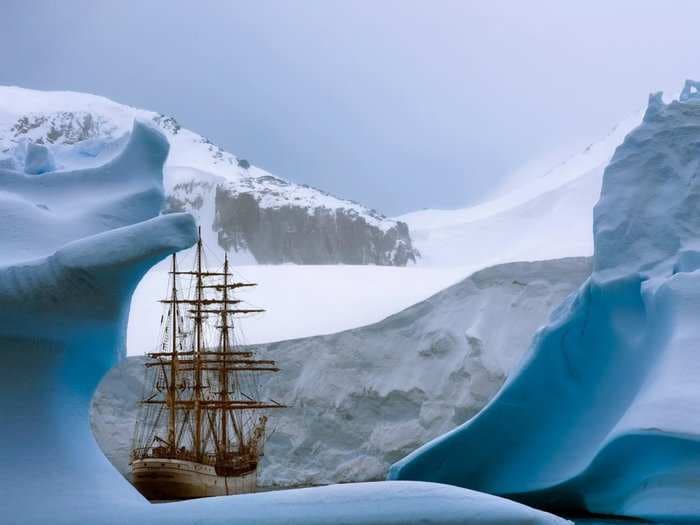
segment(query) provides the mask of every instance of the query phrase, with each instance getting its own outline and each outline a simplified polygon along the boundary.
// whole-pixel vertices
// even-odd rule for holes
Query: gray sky
[[[76,90],[104,95],[117,101],[174,115],[181,123],[269,171],[359,201],[391,215],[424,207],[459,207],[480,199],[523,162],[557,151],[571,150],[583,141],[604,134],[610,126],[644,105],[651,90],[679,88],[686,77],[700,78],[700,2],[618,1],[362,1],[127,1],[50,1],[3,0],[0,16],[0,83],[34,88]]]

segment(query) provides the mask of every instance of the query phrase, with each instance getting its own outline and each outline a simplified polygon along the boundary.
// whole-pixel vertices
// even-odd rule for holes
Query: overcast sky
[[[528,160],[576,148],[579,143],[603,135],[615,123],[643,106],[650,91],[680,88],[684,78],[700,77],[700,2],[588,1],[359,1],[128,1],[108,2],[3,0],[0,9],[0,83],[40,89],[76,90],[100,94],[120,102],[166,113],[236,154],[276,174],[359,201],[392,215],[424,207],[460,207],[484,197],[509,173]]]

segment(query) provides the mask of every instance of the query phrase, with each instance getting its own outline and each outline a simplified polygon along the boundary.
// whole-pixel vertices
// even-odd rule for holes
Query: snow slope
[[[291,407],[272,415],[271,425],[276,428],[267,444],[261,481],[269,485],[288,486],[383,479],[390,464],[429,440],[465,421],[491,399],[527,348],[536,329],[545,323],[552,308],[578,287],[591,274],[590,260],[581,258],[529,263],[512,263],[482,270],[440,293],[378,323],[342,333],[257,346],[256,351],[278,361],[282,368],[265,386],[265,395]],[[126,476],[133,430],[144,379],[142,357],[132,357],[110,372],[99,387],[93,402],[92,423],[98,442],[114,465]]]
[[[605,171],[602,193],[594,214],[595,249],[593,275],[575,295],[560,305],[545,328],[539,332],[526,359],[491,403],[473,420],[419,449],[392,467],[390,478],[439,481],[505,495],[543,507],[580,507],[593,512],[665,520],[699,521],[700,505],[697,495],[700,472],[700,397],[697,386],[700,334],[696,317],[700,307],[700,184],[698,158],[700,151],[700,83],[687,81],[679,100],[664,105],[660,93],[651,96],[642,124],[627,136]]]
[[[0,169],[0,206],[2,238],[7,240],[0,268],[0,350],[4,356],[0,374],[0,411],[3,419],[0,446],[0,514],[4,522],[18,524],[117,524],[126,523],[171,524],[295,524],[528,523],[557,524],[565,521],[506,500],[453,487],[426,483],[386,482],[340,486],[156,505],[148,504],[107,461],[90,434],[89,404],[99,379],[123,356],[129,299],[140,277],[158,260],[195,242],[195,223],[188,214],[158,215],[164,198],[160,177],[169,145],[160,133],[138,123],[124,150],[102,167],[31,175]],[[51,236],[41,231],[52,227]]]
[[[525,170],[507,184],[498,196],[476,206],[455,210],[420,210],[396,218],[408,224],[415,245],[423,255],[417,264],[429,266],[459,265],[467,263],[480,268],[496,264],[521,260],[542,260],[573,256],[587,256],[593,253],[592,222],[591,211],[600,194],[603,170],[626,134],[638,124],[642,117],[641,113],[629,117],[616,125],[604,139],[593,143],[582,152],[545,172]]]
[[[464,268],[392,267],[364,265],[249,265],[234,267],[234,275],[243,281],[259,283],[258,287],[239,292],[237,296],[252,305],[268,310],[263,314],[248,317],[239,324],[237,335],[239,342],[257,344],[338,332],[374,323],[427,298],[463,278]],[[141,355],[154,349],[158,345],[160,317],[162,313],[162,304],[156,302],[166,291],[168,263],[159,265],[146,275],[135,292],[130,317],[127,344],[128,355]]]

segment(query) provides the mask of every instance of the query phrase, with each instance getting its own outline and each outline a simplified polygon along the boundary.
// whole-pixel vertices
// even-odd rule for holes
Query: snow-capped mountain
[[[408,224],[415,244],[422,256],[418,264],[431,266],[442,265],[468,265],[476,269],[505,262],[542,260],[573,256],[588,256],[593,253],[592,210],[600,195],[603,171],[615,150],[629,132],[641,122],[643,113],[639,111],[620,122],[602,139],[592,143],[582,151],[548,170],[534,169],[523,169],[505,185],[498,196],[471,207],[454,210],[427,209],[402,215],[397,220]]]
[[[172,117],[119,104],[102,97],[74,92],[43,92],[14,87],[0,87],[0,165],[5,168],[31,173],[101,165],[121,149],[134,119],[148,121],[164,132],[170,144],[170,152],[164,172],[169,211],[189,211],[199,219],[207,244],[234,253],[236,262],[319,264],[339,263],[352,264],[404,265],[416,258],[407,226],[402,222],[390,219],[357,203],[335,197],[318,189],[294,183],[273,175],[226,151],[209,140],[183,127]]]

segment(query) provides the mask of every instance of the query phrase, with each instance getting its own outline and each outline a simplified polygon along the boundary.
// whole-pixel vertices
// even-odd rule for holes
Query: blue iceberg
[[[643,121],[619,146],[606,170],[600,199],[594,210],[594,272],[580,290],[554,311],[548,324],[537,333],[523,363],[481,413],[458,428],[419,449],[391,467],[389,479],[418,480],[446,483],[508,497],[546,509],[574,509],[659,520],[696,520],[700,518],[700,346],[700,98],[696,83],[688,81],[680,99],[665,105],[659,93],[652,95]]]
[[[94,389],[105,373],[123,357],[130,297],[142,275],[162,257],[194,244],[197,232],[191,215],[184,214],[160,215],[163,204],[162,169],[169,147],[163,135],[144,124],[136,123],[123,151],[103,166],[76,170],[44,171],[38,176],[0,168],[0,350],[3,360],[0,372],[0,522],[18,524],[247,524],[297,523],[301,524],[464,523],[564,523],[558,518],[503,499],[455,487],[419,482],[383,482],[297,490],[157,505],[150,504],[114,469],[99,449],[90,431],[89,408]]]

